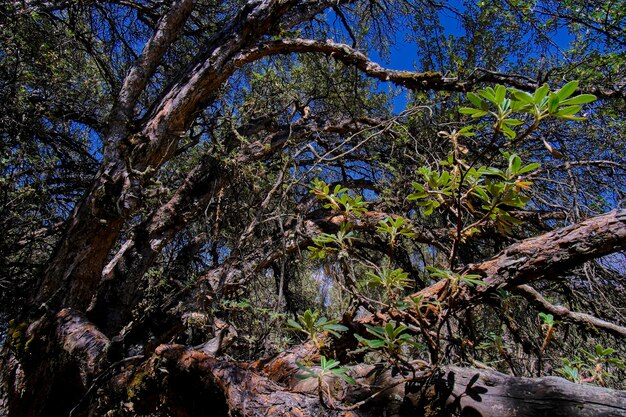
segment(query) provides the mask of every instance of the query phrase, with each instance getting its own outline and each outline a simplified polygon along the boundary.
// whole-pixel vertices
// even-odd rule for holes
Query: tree
[[[622,415],[626,410],[624,378],[624,248],[626,244],[626,213],[621,207],[624,189],[624,7],[608,2],[544,1],[500,1],[484,2],[269,0],[215,2],[211,0],[66,2],[29,0],[1,5],[2,142],[3,316],[7,324],[1,359],[0,409],[5,416],[92,415],[396,415],[536,415],[561,408],[563,415]],[[384,58],[400,35],[414,41],[418,71],[388,69],[373,60],[374,52]],[[463,29],[445,36],[445,15],[452,15]],[[391,110],[398,91],[410,92],[401,112]],[[569,50],[552,40],[567,35]],[[394,89],[384,93],[380,83],[390,83]]]

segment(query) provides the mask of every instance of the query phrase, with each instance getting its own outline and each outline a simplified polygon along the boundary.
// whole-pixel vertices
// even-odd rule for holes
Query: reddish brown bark
[[[565,416],[622,416],[626,410],[626,392],[571,383],[559,377],[529,378],[510,377],[492,370],[450,367],[435,372],[434,376],[429,372],[418,372],[413,376],[396,374],[380,365],[359,365],[350,367],[350,373],[356,381],[356,385],[350,385],[336,378],[325,379],[321,401],[318,382],[314,379],[300,381],[294,377],[299,371],[294,362],[316,361],[317,355],[312,345],[301,345],[265,363],[246,364],[215,357],[176,345],[161,345],[154,354],[160,359],[159,365],[167,367],[170,379],[183,372],[190,378],[197,378],[204,383],[205,393],[215,401],[224,401],[229,412],[244,416],[376,416],[392,412],[399,416],[418,415],[450,415],[458,412],[468,416],[498,417]],[[205,415],[188,409],[178,400],[181,394],[174,389],[161,410],[186,416]],[[421,383],[431,387],[428,402],[419,392]]]
[[[104,157],[94,183],[69,220],[66,227],[42,277],[39,290],[33,295],[31,303],[35,308],[29,312],[31,319],[37,317],[36,325],[31,323],[29,333],[37,334],[35,338],[43,340],[54,333],[54,314],[63,308],[85,311],[89,305],[102,275],[105,261],[118,237],[125,221],[138,210],[140,203],[139,195],[143,184],[175,153],[180,136],[188,127],[196,112],[213,99],[217,90],[234,71],[233,56],[242,49],[251,46],[261,38],[280,29],[280,22],[287,17],[286,28],[321,12],[326,6],[326,2],[308,2],[304,5],[295,0],[277,2],[266,0],[246,4],[237,15],[212,37],[191,66],[168,88],[142,121],[133,120],[135,105],[169,45],[176,39],[194,3],[189,0],[180,0],[172,4],[123,82],[109,119],[109,129],[104,140]],[[39,415],[54,408],[56,383],[52,377],[60,363],[46,361],[48,356],[54,357],[56,353],[52,347],[42,343],[33,345],[32,357],[26,358],[17,356],[10,352],[10,347],[4,346],[5,370],[2,383],[3,389],[8,389],[18,372],[25,373],[24,397],[15,390],[8,403],[4,403],[5,393],[0,393],[3,398],[0,413],[12,415]],[[9,411],[5,407],[13,407],[11,400],[15,400],[15,407]],[[35,391],[38,398],[30,403]],[[28,358],[28,366],[22,363]],[[67,406],[65,401],[59,409]]]
[[[617,210],[609,213],[591,218],[576,224],[555,230],[514,244],[499,254],[486,261],[466,266],[460,273],[480,275],[487,285],[470,288],[466,287],[467,292],[463,301],[466,304],[477,303],[500,288],[507,289],[540,280],[561,280],[573,268],[589,260],[626,249],[626,210]],[[447,288],[445,279],[417,293],[431,298],[441,298]]]
[[[582,326],[589,327],[608,332],[618,337],[626,338],[626,327],[620,326],[614,323],[608,322],[595,317],[588,314],[572,311],[565,307],[552,304],[545,299],[538,291],[527,285],[520,285],[513,290],[527,299],[529,303],[539,309],[539,311],[550,313],[561,320],[577,324]]]

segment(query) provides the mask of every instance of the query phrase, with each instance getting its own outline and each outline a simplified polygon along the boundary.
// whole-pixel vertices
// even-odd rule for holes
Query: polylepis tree
[[[619,208],[624,186],[623,123],[623,16],[615,5],[562,2],[483,2],[465,5],[414,1],[138,1],[25,1],[0,6],[2,125],[2,272],[4,336],[0,412],[7,416],[90,415],[401,415],[424,414],[537,415],[541,409],[566,415],[621,415],[626,408],[622,387],[624,323],[622,317],[623,262],[616,256],[626,246],[626,214]],[[412,41],[419,71],[388,69],[371,57],[385,56],[398,36]],[[550,56],[551,36],[569,23],[569,51]],[[455,16],[464,33],[443,35],[446,13]],[[390,110],[399,91],[411,93],[397,112]],[[378,82],[397,88],[387,94]],[[519,400],[532,390],[532,401]]]

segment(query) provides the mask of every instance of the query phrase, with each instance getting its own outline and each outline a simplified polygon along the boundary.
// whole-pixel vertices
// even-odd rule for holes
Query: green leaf
[[[495,104],[499,104],[496,100],[494,89],[488,88],[487,89],[479,91],[478,94],[488,100],[494,103]]]
[[[559,90],[554,94],[560,99],[558,100],[563,100],[571,96],[577,88],[578,86],[578,81],[571,81],[565,85]]]
[[[287,323],[291,328],[298,330],[303,330],[303,327],[298,323],[291,319],[289,319],[288,318]]]
[[[579,121],[583,121],[588,120],[584,117],[567,115],[565,116],[559,116],[559,118],[564,120]]]
[[[509,158],[509,168],[510,170],[512,175],[515,175],[519,170],[521,166],[521,160],[518,155],[514,154]]]
[[[549,90],[549,86],[545,83],[543,86],[536,90],[533,97],[534,101],[535,104],[540,105],[543,100],[547,95]]]
[[[515,99],[522,102],[529,104],[534,104],[534,100],[532,95],[523,91],[517,90],[512,90],[512,94]]]
[[[323,328],[326,330],[332,330],[340,332],[347,331],[348,329],[347,327],[339,324],[329,324],[331,325],[327,325]]]
[[[484,102],[474,93],[471,92],[467,94],[467,96],[468,100],[478,108],[482,108]]]
[[[524,174],[528,172],[532,171],[540,167],[540,164],[538,163],[531,163],[521,168],[518,172],[519,175]]]
[[[599,356],[603,356],[603,347],[599,344],[595,346],[596,355]]]
[[[560,103],[563,105],[575,105],[591,103],[591,102],[596,101],[597,97],[591,94],[580,94],[582,95],[575,96],[566,100],[564,100]]]
[[[449,181],[451,177],[449,172],[447,171],[443,171],[445,172],[442,172],[437,182],[439,186],[445,186]]]
[[[424,188],[422,185],[416,182],[412,182],[411,184],[414,189],[419,192],[424,192],[425,189]]]
[[[476,136],[476,134],[471,131],[474,129],[474,126],[467,126],[461,129],[460,129],[458,133],[459,135],[467,137]]]
[[[486,111],[475,112],[471,117],[473,118],[477,118],[482,117],[488,114],[490,112]]]
[[[514,119],[505,119],[501,122],[504,124],[510,126],[518,126],[524,124],[524,122],[520,120]]]
[[[461,277],[461,280],[471,287],[472,286],[476,285],[480,285],[487,286],[488,284],[481,279],[477,278],[473,278],[468,276],[463,276],[465,277]]]
[[[582,109],[582,106],[578,105],[571,105],[573,106],[561,107],[555,115],[558,116],[567,116],[572,115],[578,112]]]
[[[511,140],[516,138],[517,133],[514,131],[512,129],[505,125],[502,126],[502,131],[507,138]]]
[[[473,116],[471,117],[481,117],[487,114],[488,112],[483,110],[472,108],[467,107],[463,107],[458,110],[462,114],[468,114]]]
[[[559,97],[552,93],[548,101],[548,109],[549,113],[553,114],[557,112],[559,105],[560,101]]]
[[[497,85],[495,88],[495,97],[496,101],[498,104],[503,102],[505,98],[506,93],[506,89],[505,87],[501,85]]]
[[[340,378],[346,382],[352,385],[356,384],[356,380],[353,378],[349,376],[342,373],[337,374],[335,375]],[[347,369],[345,368],[339,368],[342,369]]]

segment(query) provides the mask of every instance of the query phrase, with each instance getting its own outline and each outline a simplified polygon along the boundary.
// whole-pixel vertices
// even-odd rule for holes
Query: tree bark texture
[[[318,384],[294,383],[295,362],[315,363],[318,358],[311,348],[305,346],[267,362],[251,364],[237,363],[182,346],[162,345],[143,366],[162,368],[160,361],[165,360],[173,379],[176,374],[181,378],[167,388],[170,394],[183,385],[183,377],[200,373],[194,387],[204,387],[226,401],[227,406],[236,415],[373,415],[377,402],[387,398],[384,406],[403,411],[408,390],[413,389],[404,376],[394,375],[392,371],[354,366],[355,378],[377,378],[362,385],[369,389],[347,387],[336,381],[326,385],[320,398]],[[4,378],[0,398],[1,411],[7,416],[52,415],[75,408],[94,383],[99,383],[110,367],[105,354],[110,348],[109,339],[76,309],[64,309],[51,318],[45,315],[38,321],[13,329],[11,339],[6,343],[3,359]],[[620,392],[572,384],[558,378],[524,380],[476,370],[465,371],[455,368],[437,377],[449,391],[446,398],[451,404],[476,410],[483,415],[548,415],[551,408],[564,407],[570,415],[620,415],[623,411],[624,394]],[[571,267],[595,256],[600,256],[624,247],[624,211],[604,215],[518,243],[491,260],[471,267],[473,271],[487,271],[485,281],[509,288],[508,276],[513,275],[515,283],[528,282],[541,276],[537,263],[548,271],[555,271],[555,265]],[[117,393],[133,381],[117,375],[114,379],[119,385]],[[487,292],[469,293],[467,300],[475,302]],[[482,407],[501,401],[499,414],[487,414],[497,406]],[[357,404],[363,400],[369,405],[347,410],[345,404]],[[171,398],[189,398],[190,387]],[[398,394],[401,399],[391,407],[389,402],[392,394]],[[178,415],[204,415],[197,411],[179,411]],[[565,397],[577,405],[569,410],[564,404]],[[389,392],[378,394],[371,387],[388,388]],[[148,410],[164,406],[158,402],[145,407]],[[539,256],[534,261],[528,258],[530,249]],[[519,266],[512,270],[510,259],[525,259],[513,264]],[[152,393],[144,398],[161,398],[161,394]],[[177,400],[178,408],[187,403]],[[153,376],[156,386],[160,377]],[[438,387],[437,395],[445,391]]]
[[[316,379],[300,380],[294,377],[301,371],[294,365],[296,361],[304,362],[318,358],[312,345],[301,345],[265,363],[239,363],[215,357],[177,345],[162,345],[155,350],[159,365],[167,369],[166,384],[170,385],[181,378],[201,384],[202,388],[194,394],[197,398],[188,403],[184,402],[186,386],[168,386],[166,404],[138,404],[139,408],[150,411],[163,410],[186,416],[227,415],[209,413],[199,405],[211,398],[213,410],[228,410],[233,415],[250,417],[271,416],[343,416],[347,417],[391,415],[404,416],[440,416],[455,415],[488,417],[597,416],[617,417],[626,414],[626,392],[591,386],[575,384],[558,377],[530,378],[516,378],[491,370],[454,367],[443,368],[434,372],[417,372],[415,376],[396,374],[380,365],[359,365],[350,367],[350,373],[357,383],[352,386],[336,378],[325,379],[321,388]],[[145,376],[158,371],[143,368]],[[146,392],[141,394],[146,398],[156,398]]]
[[[555,281],[564,279],[567,272],[589,260],[626,249],[626,210],[616,210],[605,214],[590,218],[579,223],[515,243],[499,254],[484,262],[469,265],[462,270],[462,274],[476,274],[481,276],[486,285],[480,285],[473,288],[465,287],[464,304],[479,303],[499,289],[509,289],[543,279]],[[441,298],[447,290],[446,281],[440,281],[416,294],[434,298]]]
[[[466,90],[469,85],[448,82],[439,73],[415,74],[383,69],[349,46],[297,39],[261,43],[263,39],[317,15],[328,6],[343,2],[282,0],[249,1],[209,39],[182,74],[165,88],[140,119],[135,119],[137,104],[170,45],[176,41],[194,6],[193,0],[173,1],[124,79],[111,112],[104,141],[103,159],[93,184],[70,218],[41,278],[40,288],[31,298],[33,308],[27,316],[13,325],[1,355],[2,379],[0,386],[0,415],[11,417],[33,416],[90,415],[94,393],[103,385],[111,388],[111,397],[97,404],[105,415],[107,405],[124,401],[132,412],[143,413],[164,409],[178,416],[226,415],[257,416],[359,416],[416,413],[420,402],[413,402],[415,384],[429,379],[424,375],[413,382],[382,367],[359,365],[351,369],[359,384],[352,388],[339,381],[295,382],[296,362],[315,362],[315,354],[305,345],[265,362],[241,363],[215,356],[220,346],[197,350],[177,345],[163,345],[145,355],[110,363],[111,340],[129,317],[143,275],[166,244],[207,204],[212,193],[229,185],[229,171],[208,155],[167,202],[138,226],[136,235],[104,266],[126,223],[141,207],[141,190],[158,169],[175,155],[180,138],[198,113],[216,98],[217,92],[239,67],[269,55],[297,52],[319,52],[356,67],[368,76],[398,84],[414,90]],[[433,375],[435,395],[450,407],[487,416],[549,415],[558,405],[569,415],[624,415],[624,393],[597,388],[579,386],[554,378],[524,380],[482,370],[451,368]],[[626,211],[620,210],[517,243],[489,261],[468,266],[463,272],[482,275],[487,285],[463,293],[462,303],[478,303],[499,288],[512,288],[541,279],[561,279],[563,272],[584,262],[626,248]],[[248,277],[291,251],[305,246],[320,228],[311,220],[302,234],[294,232],[286,246],[268,253],[261,248],[231,259],[203,277],[218,294],[227,286],[243,286]],[[293,134],[308,134],[316,128],[303,118],[301,126],[289,126],[289,134],[278,132],[262,141],[251,143],[240,158],[241,164],[256,160],[280,149]],[[355,227],[372,228],[382,218],[372,212]],[[439,298],[446,285],[439,283],[421,292]],[[433,243],[432,234],[424,232],[418,239]],[[328,221],[336,226],[342,219],[338,215]],[[563,311],[573,320],[580,317]]]

